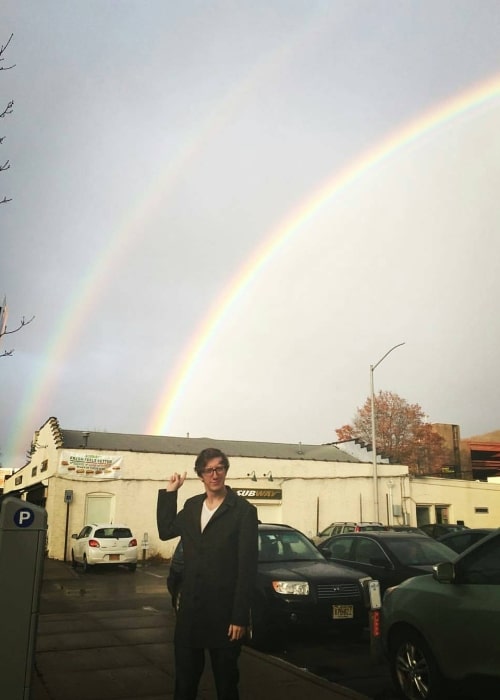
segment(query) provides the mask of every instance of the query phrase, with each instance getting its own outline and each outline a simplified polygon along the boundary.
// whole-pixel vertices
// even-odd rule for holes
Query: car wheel
[[[82,569],[83,573],[88,573],[90,569],[90,565],[88,563],[86,555],[84,555],[82,563]]]
[[[77,563],[74,556],[74,552],[72,549],[71,554],[71,560],[72,568],[76,569],[77,565]]]
[[[135,563],[131,564],[129,564],[127,565],[129,570],[132,572],[135,572],[137,567],[137,564]]]
[[[401,696],[407,700],[444,700],[447,696],[445,680],[440,672],[435,659],[427,644],[421,635],[409,627],[398,631],[391,641],[389,657],[390,668],[393,681]]]

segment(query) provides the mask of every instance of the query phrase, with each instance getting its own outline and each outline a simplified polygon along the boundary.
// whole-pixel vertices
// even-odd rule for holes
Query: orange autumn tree
[[[447,454],[442,437],[435,432],[431,424],[427,423],[424,411],[418,404],[410,404],[394,392],[380,391],[375,397],[376,433],[377,453],[388,458],[391,463],[407,465],[412,475],[441,474],[442,467],[446,464]],[[358,409],[351,425],[345,425],[335,430],[339,440],[351,440],[357,438],[370,446],[372,441],[371,424],[371,400],[369,396],[364,405]]]

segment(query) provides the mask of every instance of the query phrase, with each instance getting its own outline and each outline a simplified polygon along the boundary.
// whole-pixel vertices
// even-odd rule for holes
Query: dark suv
[[[258,529],[259,562],[256,584],[252,598],[249,643],[260,648],[270,648],[278,644],[283,635],[292,629],[307,628],[314,630],[336,629],[351,636],[358,636],[368,623],[368,600],[366,587],[371,578],[360,571],[328,561],[303,533],[289,526],[276,524],[259,524]],[[167,583],[169,589],[173,596],[174,607],[182,603],[182,556],[178,545],[173,557]]]

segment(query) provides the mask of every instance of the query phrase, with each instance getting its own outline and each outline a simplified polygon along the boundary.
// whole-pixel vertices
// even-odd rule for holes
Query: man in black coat
[[[172,474],[165,489],[158,491],[157,522],[160,539],[165,540],[178,536],[182,539],[184,564],[174,640],[175,650],[175,700],[195,700],[205,660],[205,649],[209,650],[218,700],[238,700],[238,661],[242,641],[249,623],[250,597],[256,580],[258,548],[257,511],[255,507],[235,493],[225,482],[229,461],[224,453],[214,448],[207,448],[198,455],[194,468],[205,488],[205,493],[188,499],[181,511],[177,514],[177,491],[183,484],[187,474]]]

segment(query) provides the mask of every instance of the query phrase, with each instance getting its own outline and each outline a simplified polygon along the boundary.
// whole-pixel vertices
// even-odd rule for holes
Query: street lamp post
[[[374,365],[370,365],[370,381],[371,403],[371,422],[372,444],[373,468],[374,511],[374,517],[375,521],[379,522],[378,482],[377,463],[376,432],[375,398],[374,385],[374,381],[373,377],[374,371],[389,354],[397,348],[405,344],[404,341],[390,348]]]

